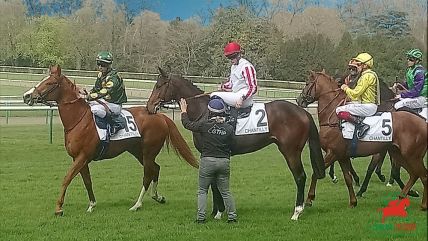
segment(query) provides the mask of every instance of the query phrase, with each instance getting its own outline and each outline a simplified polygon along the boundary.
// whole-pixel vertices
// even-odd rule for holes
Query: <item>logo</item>
[[[416,235],[416,222],[408,217],[408,213],[407,209],[410,205],[410,198],[402,198],[404,199],[385,200],[386,206],[382,208],[377,208],[377,213],[381,213],[380,222],[374,223],[371,229],[377,233],[374,233],[383,237],[391,235],[396,236],[400,236],[404,235],[407,236],[412,233]]]
[[[390,201],[387,206],[388,207],[382,208],[377,209],[382,212],[382,218],[381,222],[385,224],[385,219],[388,217],[407,217],[407,213],[406,209],[410,204],[410,200],[407,198],[406,198],[399,200],[401,199]]]

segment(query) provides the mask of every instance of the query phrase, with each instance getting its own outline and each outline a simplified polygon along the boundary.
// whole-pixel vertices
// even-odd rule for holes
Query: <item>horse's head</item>
[[[147,108],[150,113],[155,113],[162,104],[167,103],[173,101],[178,101],[182,98],[187,98],[202,93],[202,91],[194,85],[193,85],[191,81],[187,80],[182,77],[178,75],[167,74],[165,71],[159,68],[160,73],[157,80],[147,104]]]
[[[159,108],[161,104],[175,100],[174,98],[174,94],[173,90],[175,89],[174,84],[175,84],[173,80],[171,79],[171,75],[169,75],[163,70],[160,67],[158,68],[160,73],[158,77],[155,85],[150,96],[147,104],[147,108],[150,114],[151,113],[156,113]]]
[[[310,74],[306,82],[306,85],[297,99],[297,104],[302,107],[306,107],[310,104],[318,100],[322,93],[336,89],[337,89],[337,82],[327,75],[324,71],[318,72],[310,71]]]
[[[55,66],[51,66],[49,70],[50,72],[49,76],[46,77],[34,87],[29,90],[23,94],[23,99],[25,103],[31,106],[37,103],[42,103],[51,106],[53,101],[58,102],[59,99],[64,97],[62,92],[61,87],[65,85],[67,81],[66,80],[65,76],[61,74],[61,70],[60,66],[56,65]],[[73,85],[69,80],[68,83]]]

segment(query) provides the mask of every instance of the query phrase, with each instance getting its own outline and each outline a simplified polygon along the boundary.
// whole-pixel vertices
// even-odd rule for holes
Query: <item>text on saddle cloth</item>
[[[141,136],[134,118],[130,112],[126,110],[122,109],[121,114],[126,120],[126,124],[127,126],[125,128],[121,129],[114,135],[110,137],[110,140],[119,140],[136,137],[141,137]],[[96,125],[97,130],[100,140],[107,140],[107,129],[102,129],[97,126],[99,125]],[[94,116],[94,120],[95,122],[95,118]]]
[[[265,108],[265,104],[263,103],[254,103],[251,109],[251,111],[249,116],[245,118],[241,118],[237,119],[236,129],[235,131],[235,135],[241,135],[254,134],[265,133],[269,132],[268,120]]]
[[[366,135],[360,140],[362,141],[383,142],[387,142],[392,141],[393,130],[392,125],[392,116],[390,112],[385,112],[378,116],[379,115],[374,116],[366,117],[363,122],[371,127],[370,128]],[[342,134],[345,139],[352,139],[355,127],[354,124],[347,122],[342,122]]]

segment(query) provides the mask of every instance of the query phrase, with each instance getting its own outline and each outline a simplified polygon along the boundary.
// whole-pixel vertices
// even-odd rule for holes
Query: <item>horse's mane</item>
[[[333,84],[337,85],[337,83],[333,77],[327,74],[323,71],[319,72],[315,72],[315,74],[323,75],[325,77],[332,83],[335,83]]]
[[[185,84],[189,86],[190,88],[195,90],[199,94],[205,92],[198,87],[190,80],[185,78],[181,75],[175,74],[171,74],[170,77],[171,80],[177,80],[181,82],[181,84]]]

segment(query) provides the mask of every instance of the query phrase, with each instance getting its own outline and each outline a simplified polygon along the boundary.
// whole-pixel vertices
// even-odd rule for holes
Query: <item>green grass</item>
[[[332,184],[328,177],[318,182],[317,197],[312,208],[307,207],[297,223],[290,220],[293,211],[296,193],[294,181],[288,168],[274,145],[254,153],[233,157],[231,165],[231,190],[235,199],[240,222],[230,226],[224,219],[220,221],[209,219],[205,225],[194,224],[196,206],[197,170],[192,168],[173,154],[163,150],[158,157],[158,162],[161,166],[160,182],[158,188],[160,194],[166,197],[167,203],[162,205],[155,202],[146,196],[141,210],[134,212],[127,211],[134,203],[140,191],[142,169],[136,160],[128,154],[124,154],[112,160],[90,163],[97,206],[93,213],[86,213],[88,199],[81,179],[78,175],[68,188],[64,207],[65,217],[55,217],[53,213],[62,180],[71,161],[63,146],[63,127],[57,124],[54,129],[54,144],[48,144],[48,125],[19,126],[1,125],[0,130],[0,212],[2,216],[0,220],[0,240],[184,240],[373,240],[427,240],[427,213],[418,210],[422,198],[412,198],[407,218],[391,218],[386,220],[386,225],[393,225],[397,223],[416,223],[416,230],[409,232],[395,232],[391,230],[379,230],[381,217],[377,209],[385,206],[386,202],[395,198],[398,190],[397,186],[387,187],[374,176],[364,198],[360,198],[357,207],[353,209],[348,208],[348,194],[338,167],[339,184]],[[359,159],[354,161],[354,166],[362,179],[368,164],[367,160]],[[307,149],[304,153],[304,162],[307,175],[311,174]],[[179,125],[187,140],[191,140],[190,134]],[[422,186],[419,180],[414,188],[421,192]],[[387,175],[389,167],[386,160],[383,170]],[[402,174],[403,180],[407,180],[407,176]]]

